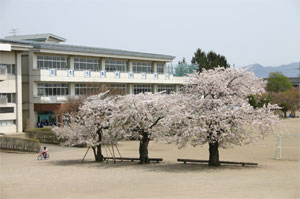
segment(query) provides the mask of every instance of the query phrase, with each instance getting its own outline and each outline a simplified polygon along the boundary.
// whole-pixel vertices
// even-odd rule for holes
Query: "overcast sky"
[[[172,63],[174,64],[184,56],[189,63],[197,48],[207,51],[212,50],[225,56],[231,65],[242,66],[257,63],[267,66],[274,66],[299,61],[300,55],[300,10],[299,0],[0,0],[0,38],[10,35],[10,29],[17,28],[21,34],[52,33],[67,39],[67,43],[71,44],[127,50],[172,55],[177,57]]]

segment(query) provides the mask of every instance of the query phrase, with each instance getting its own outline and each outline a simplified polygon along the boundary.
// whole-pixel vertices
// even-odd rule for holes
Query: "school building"
[[[171,62],[176,57],[167,55],[137,52],[121,50],[71,45],[62,44],[67,40],[53,34],[36,34],[32,35],[26,35],[10,36],[0,40],[0,133],[10,134],[11,133],[22,132],[26,129],[36,127],[38,121],[45,121],[49,122],[54,120],[57,122],[61,120],[60,116],[54,113],[64,103],[70,98],[89,94],[95,92],[101,88],[109,88],[118,89],[128,94],[137,94],[143,92],[159,92],[164,91],[169,92],[174,91],[178,91],[180,86],[186,81],[186,77],[176,77],[167,72],[166,63]]]

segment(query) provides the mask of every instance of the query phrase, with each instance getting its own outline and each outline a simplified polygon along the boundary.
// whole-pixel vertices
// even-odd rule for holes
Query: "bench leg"
[[[184,164],[186,164],[186,161],[184,161]]]

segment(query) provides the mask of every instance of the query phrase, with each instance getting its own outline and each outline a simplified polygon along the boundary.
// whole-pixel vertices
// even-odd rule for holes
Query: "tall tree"
[[[273,98],[273,102],[279,104],[280,108],[281,106],[281,110],[284,114],[284,117],[287,117],[287,111],[291,111],[292,116],[294,117],[296,116],[296,112],[300,107],[300,92],[295,90],[287,90],[287,91],[279,93],[273,93],[272,98]]]
[[[289,79],[280,72],[274,72],[269,74],[267,85],[267,90],[270,92],[283,92],[289,90],[291,90],[293,87]]]
[[[219,160],[219,147],[227,148],[236,145],[248,144],[262,138],[267,134],[272,132],[272,127],[279,121],[278,116],[274,115],[272,110],[278,107],[274,105],[263,106],[256,109],[249,104],[247,97],[251,94],[258,94],[264,92],[264,85],[263,81],[255,77],[254,74],[243,70],[217,68],[213,70],[203,70],[202,73],[195,74],[185,86],[175,99],[178,99],[176,109],[171,109],[174,111],[167,117],[166,124],[170,130],[166,133],[166,137],[170,139],[170,142],[175,142],[181,147],[190,144],[194,146],[201,145],[209,143],[209,166],[216,166],[220,165]]]
[[[124,120],[119,119],[122,114],[120,111],[122,104],[118,103],[121,96],[108,96],[108,92],[97,95],[88,97],[79,110],[76,115],[72,114],[72,115],[67,114],[68,122],[62,128],[58,127],[54,127],[53,130],[62,140],[65,140],[65,144],[70,146],[79,145],[85,145],[91,147],[93,150],[96,162],[103,162],[102,145],[103,143],[110,144],[115,143],[122,138],[125,132],[122,127]]]
[[[169,95],[157,93],[158,94],[146,93],[141,93],[137,95],[130,95],[124,96],[122,104],[126,105],[122,111],[125,118],[122,120],[126,121],[123,126],[123,129],[125,129],[129,132],[131,132],[130,136],[139,138],[140,142],[139,148],[140,164],[149,163],[148,145],[150,140],[160,137],[163,128],[165,128],[162,122],[167,115],[169,107],[171,107],[171,103],[174,98],[170,97]]]
[[[207,70],[209,69],[213,69],[217,67],[222,67],[227,68],[231,66],[228,64],[226,59],[225,56],[218,54],[214,53],[216,52],[211,51],[206,54],[205,52],[198,48],[194,54],[194,55],[192,58],[191,63],[196,65],[200,68],[198,68],[199,72],[202,72],[204,68],[205,69]]]

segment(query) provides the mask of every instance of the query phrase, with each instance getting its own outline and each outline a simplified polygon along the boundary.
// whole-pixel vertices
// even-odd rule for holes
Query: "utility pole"
[[[13,36],[17,36],[15,35],[19,32],[21,32],[17,29],[11,29],[11,31],[9,33],[13,34]]]

